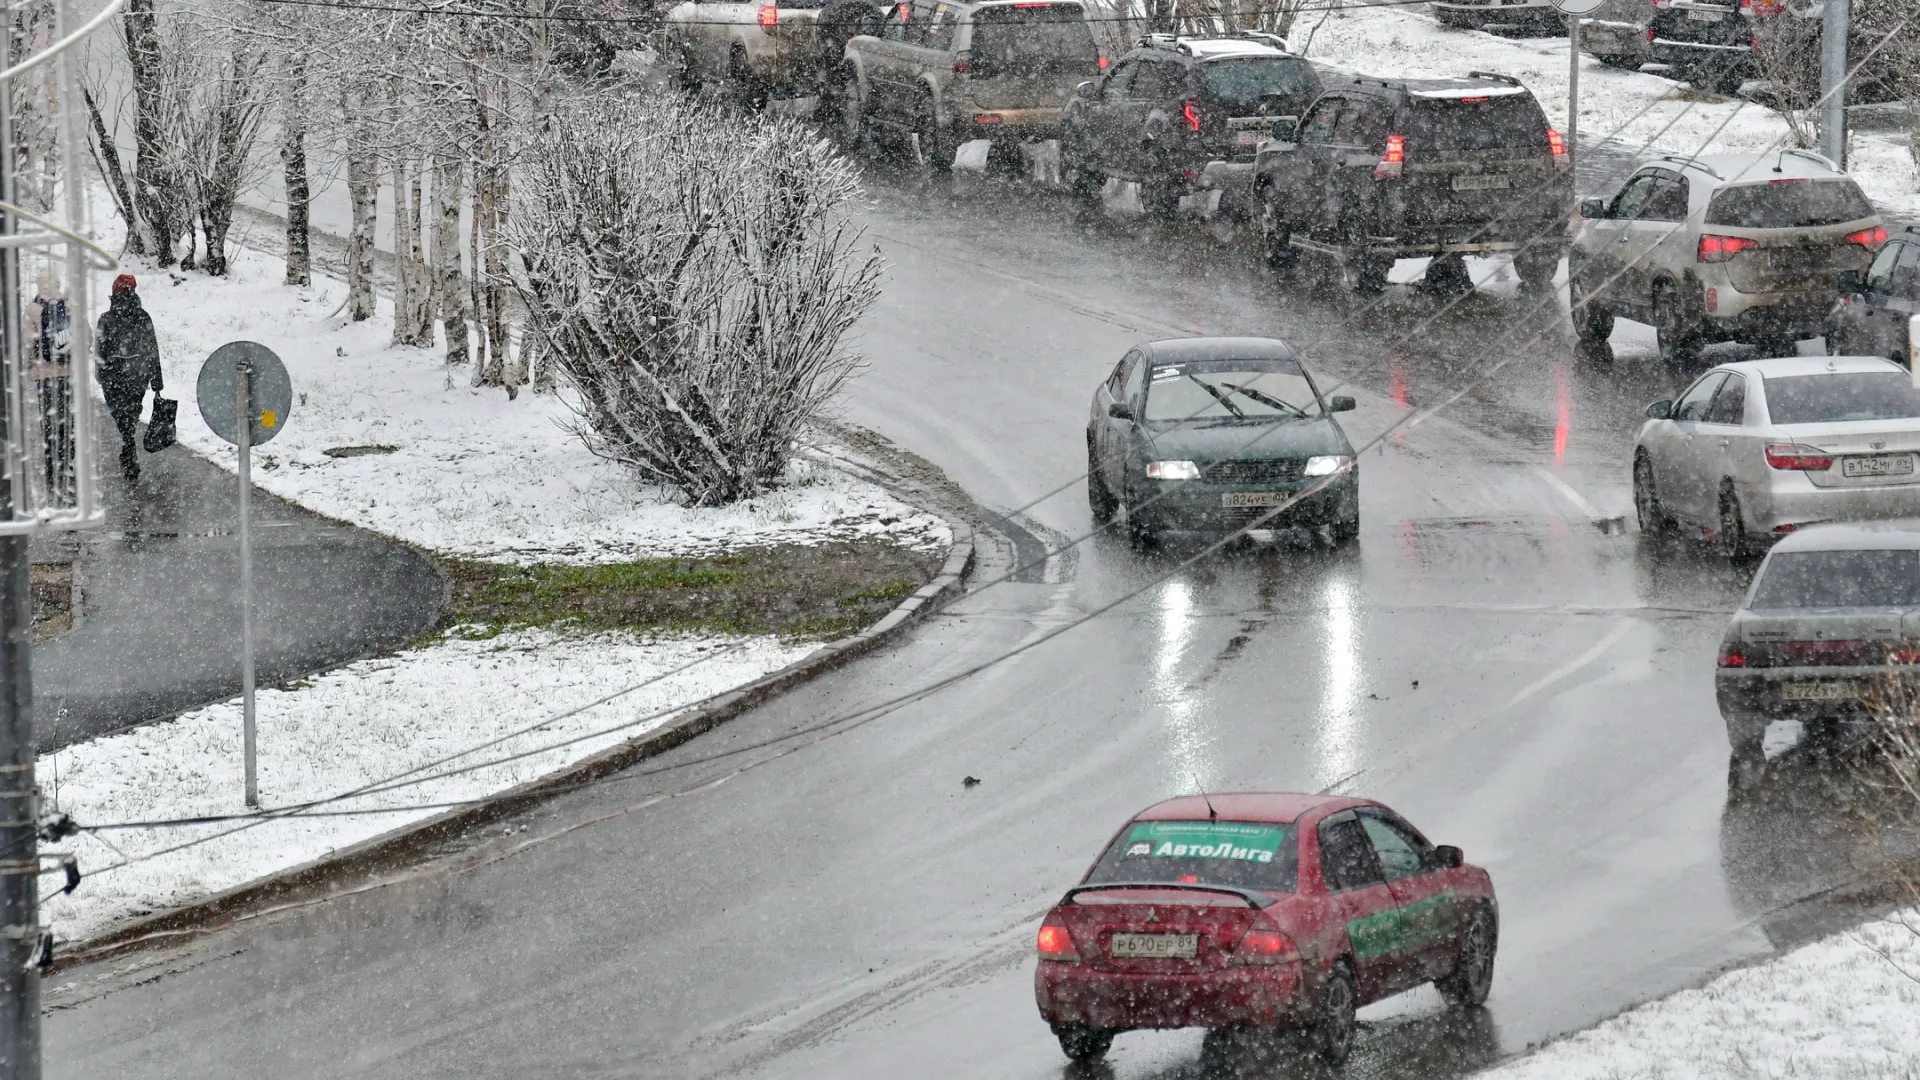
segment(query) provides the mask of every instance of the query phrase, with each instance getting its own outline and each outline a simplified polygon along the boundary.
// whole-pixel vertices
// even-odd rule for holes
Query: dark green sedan
[[[1142,545],[1171,530],[1225,534],[1250,526],[1267,529],[1306,527],[1323,533],[1336,545],[1356,538],[1359,524],[1358,470],[1352,446],[1332,414],[1356,407],[1351,396],[1324,397],[1289,345],[1276,340],[1257,338],[1186,338],[1154,342],[1132,349],[1094,393],[1087,430],[1089,503],[1096,523],[1105,524],[1124,511],[1129,537]]]

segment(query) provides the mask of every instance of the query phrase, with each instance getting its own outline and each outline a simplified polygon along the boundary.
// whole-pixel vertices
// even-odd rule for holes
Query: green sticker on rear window
[[[1226,859],[1271,864],[1286,835],[1286,827],[1224,822],[1162,822],[1138,822],[1130,832],[1124,857],[1177,857]]]

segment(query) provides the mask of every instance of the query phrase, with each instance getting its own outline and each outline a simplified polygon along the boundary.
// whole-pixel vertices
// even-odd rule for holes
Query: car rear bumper
[[[1702,292],[1703,320],[1711,336],[1727,340],[1749,340],[1785,336],[1797,340],[1823,335],[1835,298],[1828,292],[1810,294],[1801,292],[1744,293],[1722,282],[1707,284]]]
[[[956,122],[968,138],[1004,139],[1011,141],[1055,138],[1059,133],[1061,109],[1057,107],[1042,108],[1002,109],[969,109],[956,117]]]
[[[1817,487],[1803,473],[1783,472],[1765,485],[1741,492],[1742,507],[1752,529],[1768,534],[1785,525],[1801,526],[1826,521],[1864,520],[1920,517],[1920,482],[1862,487]]]
[[[1888,669],[1882,666],[1801,666],[1772,668],[1716,669],[1716,701],[1734,742],[1758,739],[1768,724],[1776,720],[1831,721],[1863,732],[1877,725],[1865,699],[1887,685]],[[1787,698],[1788,686],[1837,687],[1839,696],[1799,700]],[[1920,672],[1910,672],[1904,680],[1911,690]]]
[[[1225,507],[1222,496],[1231,493],[1275,492],[1290,497],[1310,487],[1314,481],[1258,486],[1211,485],[1202,481],[1149,482],[1137,511],[1139,524],[1150,530],[1226,533],[1249,526],[1272,530],[1329,525],[1356,520],[1359,514],[1357,468],[1262,521],[1273,507]]]
[[[1041,961],[1036,971],[1034,985],[1039,1014],[1050,1024],[1114,1029],[1216,1027],[1243,1024],[1266,1026],[1300,1024],[1308,1018],[1297,963],[1273,967],[1239,968],[1197,973],[1123,973],[1076,964]]]

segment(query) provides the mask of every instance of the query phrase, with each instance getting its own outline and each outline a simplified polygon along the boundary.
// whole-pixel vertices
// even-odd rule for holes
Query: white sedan
[[[1675,528],[1713,542],[1729,557],[1745,556],[1764,543],[1813,522],[1920,516],[1920,392],[1907,369],[1879,357],[1789,357],[1722,364],[1705,373],[1676,400],[1652,403],[1634,444],[1633,475],[1635,506],[1642,531],[1653,533]]]

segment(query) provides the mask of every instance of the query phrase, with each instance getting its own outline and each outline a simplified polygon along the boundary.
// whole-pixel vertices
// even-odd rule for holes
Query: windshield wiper
[[[1288,411],[1301,418],[1308,418],[1304,410],[1289,403],[1248,387],[1223,382],[1222,385],[1253,400],[1272,408]]]
[[[1246,414],[1232,403],[1229,398],[1212,385],[1191,374],[1184,376],[1199,385],[1235,417],[1242,419],[1246,418]]]

